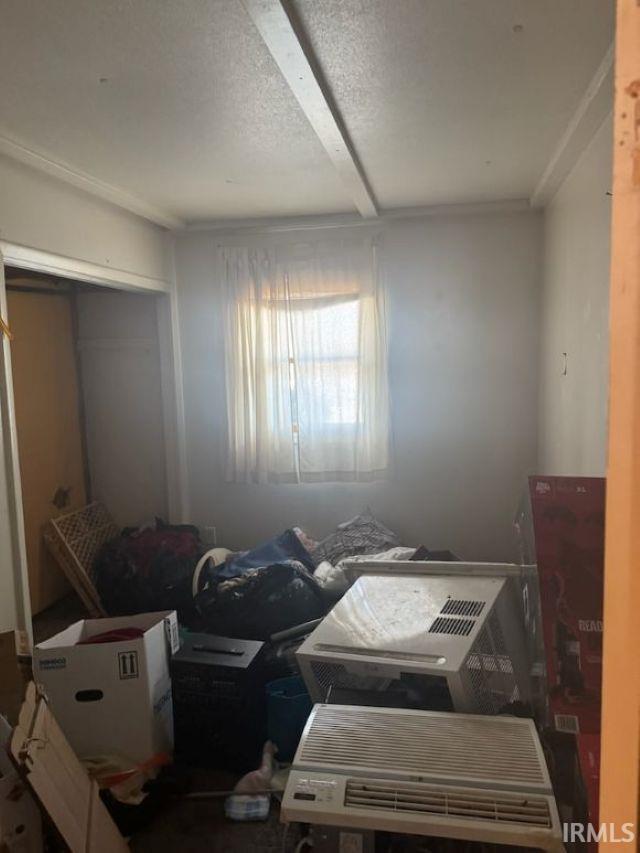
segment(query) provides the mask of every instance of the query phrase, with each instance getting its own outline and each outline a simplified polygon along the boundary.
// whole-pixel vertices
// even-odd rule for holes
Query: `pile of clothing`
[[[347,587],[346,580],[338,584],[333,576],[333,565],[356,555],[379,553],[398,543],[397,536],[374,518],[369,512],[341,525],[336,531],[321,541],[315,541],[299,528],[292,528],[253,550],[238,554],[228,554],[219,565],[212,558],[204,572],[199,574],[196,603],[205,620],[205,629],[228,636],[239,636],[238,631],[247,639],[263,639],[292,627],[324,616],[335,601],[335,592],[343,593]]]
[[[349,586],[343,568],[344,561],[357,559],[408,560],[423,551],[401,546],[397,536],[367,511],[341,525],[323,540],[316,541],[299,528],[291,528],[258,547],[248,551],[232,553],[220,548],[207,551],[200,541],[198,529],[189,525],[170,526],[159,520],[147,527],[127,530],[103,548],[94,568],[94,582],[109,615],[127,615],[147,611],[176,609],[181,623],[191,630],[247,639],[267,640],[274,634],[322,617]]]
[[[169,525],[157,518],[154,523],[140,528],[125,528],[118,537],[103,546],[93,567],[92,578],[103,605],[110,616],[116,616],[175,609],[181,619],[188,619],[193,607],[191,580],[195,566],[204,551],[197,527],[189,525]]]

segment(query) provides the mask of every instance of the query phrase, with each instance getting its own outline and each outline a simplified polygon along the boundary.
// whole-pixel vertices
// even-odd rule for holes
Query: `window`
[[[364,243],[354,247],[334,246],[267,249],[227,249],[223,253],[227,315],[225,325],[229,479],[252,482],[366,479],[382,476],[387,466],[388,418],[384,303],[374,275],[373,247]]]
[[[358,300],[354,299],[308,311],[292,312],[294,338],[301,342],[297,357],[290,360],[292,388],[300,393],[295,395],[299,401],[298,421],[309,424],[315,416],[326,428],[335,427],[355,428],[357,423],[358,337],[360,313]],[[319,408],[315,411],[308,407],[316,401]]]

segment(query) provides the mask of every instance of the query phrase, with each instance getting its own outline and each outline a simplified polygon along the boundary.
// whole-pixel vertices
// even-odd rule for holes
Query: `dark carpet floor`
[[[133,853],[168,853],[175,850],[181,853],[261,853],[278,853],[285,850],[290,853],[299,839],[293,830],[284,837],[285,827],[279,821],[279,805],[273,800],[269,818],[267,822],[237,823],[227,820],[224,815],[223,802],[219,800],[179,801],[168,809],[159,817],[155,818],[149,827],[132,838],[130,844]]]

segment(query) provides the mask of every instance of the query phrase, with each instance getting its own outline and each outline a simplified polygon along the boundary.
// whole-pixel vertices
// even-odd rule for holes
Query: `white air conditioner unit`
[[[355,558],[347,559],[341,564],[348,582],[352,583],[363,575],[418,575],[490,577],[502,577],[520,581],[524,571],[532,567],[506,563],[495,563],[452,561],[444,562],[437,561],[385,560],[367,559],[365,555]]]
[[[281,820],[336,828],[347,835],[357,829],[490,842],[557,851],[563,850],[561,827],[542,748],[532,721],[526,719],[333,705],[315,705],[307,724],[293,762],[282,802]]]
[[[315,702],[326,702],[329,690],[386,691],[408,696],[410,701],[396,704],[418,708],[492,714],[514,700],[528,701],[530,694],[529,674],[521,609],[515,601],[507,579],[484,577],[381,576],[367,575],[358,579],[298,650],[297,659],[309,693]],[[359,702],[349,699],[352,704],[379,704],[373,701]]]

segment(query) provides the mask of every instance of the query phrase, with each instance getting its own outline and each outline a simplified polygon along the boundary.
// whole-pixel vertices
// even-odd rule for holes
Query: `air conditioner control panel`
[[[345,788],[345,778],[338,775],[300,770],[291,770],[282,802],[282,820],[304,822],[318,820],[321,814],[334,814],[344,808]]]
[[[332,780],[324,778],[319,778],[315,775],[303,776],[298,779],[292,794],[293,800],[300,800],[308,802],[314,802],[325,803],[330,802],[334,799],[337,785],[336,780]]]

